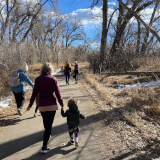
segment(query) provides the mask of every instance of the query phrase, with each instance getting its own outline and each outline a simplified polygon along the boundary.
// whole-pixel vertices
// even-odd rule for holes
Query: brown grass
[[[123,91],[118,95],[121,95],[123,97],[124,94],[130,97],[130,101],[128,101],[131,107],[132,105],[137,111],[141,111],[145,112],[148,116],[153,116],[160,115],[160,100],[159,95],[160,89],[160,85],[156,86],[158,87],[152,88],[147,88],[141,87],[137,89],[132,89]]]
[[[157,57],[145,57],[141,58],[138,58],[133,61],[138,64],[139,67],[136,71],[140,72],[145,71],[158,71],[156,72],[160,71],[160,59]]]
[[[83,74],[83,76],[85,79],[87,83],[88,83],[95,88],[103,99],[105,99],[108,104],[112,104],[116,102],[114,101],[118,100],[114,98],[114,95],[120,92],[119,90],[111,88],[112,87],[104,87],[103,84],[98,83],[97,80],[98,79],[99,79],[97,76],[93,75]]]

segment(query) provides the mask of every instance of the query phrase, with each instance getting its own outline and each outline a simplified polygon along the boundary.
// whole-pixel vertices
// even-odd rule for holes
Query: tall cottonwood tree
[[[137,14],[141,11],[145,9],[147,7],[154,3],[154,1],[148,1],[144,3],[141,3],[144,1],[140,0],[132,1],[132,4],[130,0],[128,0],[125,4],[120,0],[118,0],[119,4],[119,14],[117,22],[116,32],[112,46],[110,53],[111,57],[116,59],[118,55],[117,56],[117,52],[121,47],[121,41],[123,37],[124,33],[125,30],[127,25],[130,20],[134,15],[133,12],[136,14]],[[130,10],[126,10],[126,7],[125,9],[124,5],[127,6],[128,4],[133,5],[128,9]],[[116,61],[115,63],[117,63]],[[115,65],[114,63],[113,65]]]
[[[107,42],[107,31],[108,33],[107,28],[108,14],[108,0],[103,0],[103,6],[102,10],[103,16],[102,31],[101,41],[100,52],[100,61],[103,63],[105,55]]]
[[[74,21],[67,21],[65,20],[62,25],[62,29],[63,41],[64,49],[66,49],[70,47],[73,42],[79,40],[83,40],[84,34],[84,33],[81,29],[82,26],[79,21],[75,19]]]

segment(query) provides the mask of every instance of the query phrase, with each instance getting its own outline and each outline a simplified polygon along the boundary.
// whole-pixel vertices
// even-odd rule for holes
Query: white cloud
[[[91,46],[91,47],[95,48],[99,48],[100,47],[100,43],[96,42],[94,42],[90,44]]]
[[[102,15],[102,7],[93,7],[95,8],[91,9],[91,12],[92,14],[97,16],[98,15]]]
[[[40,0],[20,0],[21,3],[26,4],[33,4],[40,3]]]
[[[151,16],[153,12],[153,8],[147,8],[143,10],[138,14],[142,16],[141,17],[145,18],[146,19],[150,19]]]
[[[84,8],[86,9],[79,9],[75,11],[72,12],[78,13],[83,12],[81,13],[86,12],[88,12],[92,9],[88,8]]]
[[[73,16],[77,16],[79,14],[75,12],[72,12],[71,15]]]
[[[102,23],[102,6],[98,7],[95,7],[91,9],[92,8],[79,9],[65,16],[68,17],[72,17],[70,18],[77,17],[79,18],[82,25],[91,25],[89,24],[97,25],[101,25]],[[110,16],[114,11],[114,9],[112,8],[108,8],[108,15]],[[117,16],[118,16],[117,12],[116,12],[113,17],[113,20],[117,20]],[[114,5],[114,2],[113,3]]]
[[[5,0],[0,0],[0,7],[5,5],[5,3],[6,5]]]
[[[67,15],[64,16],[66,17],[70,17],[72,19],[73,17],[73,20],[76,16],[79,20],[80,18],[80,22],[83,26],[84,25],[96,24],[94,25],[101,24],[102,22],[102,7],[94,7],[93,9],[89,8],[79,9]]]
[[[108,2],[109,5],[116,6],[116,3],[114,2]]]
[[[82,26],[83,25],[95,24],[96,25],[97,24],[98,25],[102,23],[101,19],[96,19],[98,20],[94,19],[82,19],[81,22]]]

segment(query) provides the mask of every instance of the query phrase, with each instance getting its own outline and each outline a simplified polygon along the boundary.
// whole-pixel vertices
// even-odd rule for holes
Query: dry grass
[[[105,77],[107,76],[98,77],[98,81],[100,81],[102,83],[110,83],[112,85],[116,85],[114,84],[118,85],[123,84],[127,85],[131,85],[137,83],[148,82],[152,81],[159,80],[159,77],[157,75],[149,76],[144,75],[138,76],[122,75],[118,76],[113,76]]]
[[[145,71],[158,71],[156,72],[160,71],[160,59],[157,57],[145,57],[141,58],[138,58],[134,60],[134,63],[137,63],[139,67],[136,71],[140,72]]]
[[[88,83],[96,89],[101,97],[104,99],[105,99],[108,104],[113,104],[118,100],[116,99],[115,99],[114,95],[119,93],[120,91],[116,89],[114,89],[110,87],[104,87],[103,84],[98,83],[97,79],[98,80],[99,79],[97,76],[93,75],[83,74],[83,76],[85,79],[87,83]]]

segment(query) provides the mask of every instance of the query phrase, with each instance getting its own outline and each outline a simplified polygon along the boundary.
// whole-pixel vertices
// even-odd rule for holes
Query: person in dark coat
[[[67,117],[67,122],[69,133],[70,139],[69,143],[72,144],[74,144],[75,141],[75,147],[77,147],[80,145],[78,144],[79,130],[80,118],[82,119],[86,119],[84,115],[80,113],[80,110],[79,112],[78,107],[76,101],[74,99],[70,99],[68,102],[68,106],[69,108],[65,113],[62,107],[61,111],[61,115],[64,117]],[[74,138],[75,135],[75,140]]]
[[[79,62],[75,61],[74,72],[75,83],[77,84],[78,83],[78,79],[79,69],[78,63]]]
[[[51,73],[53,72],[53,68],[51,64],[50,63],[46,63],[42,65],[41,70],[41,75],[39,76],[35,79],[35,83],[30,101],[30,102],[27,108],[27,111],[29,111],[33,104],[33,103],[37,96],[38,94],[38,99],[37,105],[38,103],[38,108],[41,113],[43,121],[43,124],[45,129],[43,137],[43,145],[41,151],[41,153],[47,153],[50,149],[48,146],[48,142],[51,135],[52,126],[56,112],[56,111],[58,108],[56,100],[57,97],[59,103],[63,109],[63,102],[59,86],[56,77],[52,76]]]
[[[66,84],[68,84],[69,86],[70,80],[71,68],[71,64],[68,62],[67,62],[64,68],[64,73],[66,80]]]

